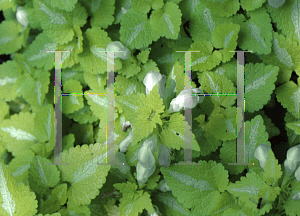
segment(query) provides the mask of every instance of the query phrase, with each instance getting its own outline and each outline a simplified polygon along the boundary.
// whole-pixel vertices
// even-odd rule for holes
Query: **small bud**
[[[162,192],[171,191],[171,190],[167,184],[166,185],[166,180],[164,179],[160,181],[158,185],[159,188]]]
[[[298,192],[298,193],[294,195],[291,199],[294,200],[299,200],[300,198],[300,192]]]
[[[131,125],[129,121],[127,121],[123,124],[122,128],[122,132],[125,132],[128,126],[132,126]]]
[[[17,7],[16,18],[19,23],[20,24],[25,27],[27,27],[29,22],[28,23],[27,14],[23,7]]]
[[[294,146],[290,148],[287,152],[287,157],[286,155],[287,160],[292,161],[294,163],[299,163],[300,161],[300,144],[295,146]]]

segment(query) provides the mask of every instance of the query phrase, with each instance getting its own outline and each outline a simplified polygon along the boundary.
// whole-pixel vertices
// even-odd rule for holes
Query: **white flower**
[[[265,144],[262,144],[258,146],[257,147],[254,152],[254,156],[258,161],[259,159],[260,166],[263,170],[265,165],[266,165],[266,161],[268,157],[268,151],[272,149],[271,148],[269,145]]]
[[[169,109],[169,113],[176,112],[178,112],[184,108],[185,104],[185,99],[188,102],[186,108],[194,108],[197,104],[202,102],[203,101],[203,97],[200,98],[199,96],[192,96],[192,94],[204,93],[203,92],[201,89],[197,88],[193,88],[191,89],[185,89],[180,92],[177,96],[176,98],[172,99]]]
[[[129,121],[127,121],[123,124],[122,128],[122,132],[125,132],[128,126],[131,126],[132,130],[133,128],[133,127]]]
[[[296,194],[291,198],[292,200],[296,200],[300,199],[300,192],[299,192]]]
[[[130,131],[125,139],[122,140],[119,145],[120,152],[126,152],[129,146],[133,139],[133,131]]]
[[[166,82],[166,77],[165,75],[161,75],[159,72],[155,71],[149,71],[146,75],[143,80],[143,83],[146,87],[146,94],[150,94],[150,92],[157,83],[159,84],[159,93],[161,94],[164,90],[164,86]]]
[[[300,143],[299,145],[291,147],[287,152],[287,156],[285,162],[284,160],[284,165],[287,178],[288,177],[294,172],[297,166],[300,162]]]
[[[115,58],[120,58],[124,60],[128,59],[130,55],[130,52],[128,48],[123,45],[120,41],[114,41],[110,43],[109,43],[106,48],[106,51],[123,51],[121,52],[115,52],[114,54]]]
[[[294,175],[297,181],[300,182],[300,167],[298,167],[295,173],[295,175]]]
[[[299,145],[291,147],[287,152],[287,160],[291,161],[295,163],[299,163],[300,161],[300,143]]]
[[[19,23],[20,24],[25,27],[27,27],[29,22],[28,23],[27,14],[23,7],[17,7],[16,18]]]

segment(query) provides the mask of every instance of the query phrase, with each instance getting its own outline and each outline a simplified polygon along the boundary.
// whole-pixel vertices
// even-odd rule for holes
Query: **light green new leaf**
[[[133,78],[126,79],[125,76],[121,75],[118,75],[115,79],[115,87],[116,93],[120,95],[120,96],[125,95],[135,94],[140,93],[145,93],[145,87],[142,83],[137,81],[137,79],[133,77]]]
[[[56,166],[46,165],[46,163],[50,164],[52,162],[48,159],[37,155],[37,156],[33,158],[31,164],[30,162],[30,167],[28,171],[28,179],[30,187],[34,192],[38,194],[42,194],[46,192],[47,191],[49,187],[53,187],[56,186],[60,179],[60,174]]]
[[[0,164],[0,178],[1,186],[0,195],[1,193],[0,200],[1,204],[0,211],[0,215],[6,216],[19,215],[35,215],[37,212],[38,202],[37,202],[35,193],[30,191],[30,187],[27,186],[22,182],[17,185],[15,180],[11,173],[4,163],[2,161]]]
[[[106,73],[107,69],[107,54],[105,50],[107,46],[111,41],[111,40],[108,36],[107,32],[103,30],[99,27],[94,27],[86,30],[85,34],[84,32],[84,37],[87,41],[85,42],[89,44],[89,47],[86,47],[82,53],[78,56],[79,58],[80,64],[85,73],[86,72],[94,74],[102,74]],[[115,70],[118,71],[121,67],[121,63],[119,59],[115,59]],[[94,36],[97,35],[96,37]]]
[[[25,51],[26,57],[27,55],[26,63],[33,67],[42,68],[45,70],[49,71],[49,70],[53,69],[54,65],[53,63],[54,59],[54,52],[58,49],[57,44],[53,40],[49,38],[45,32],[41,32],[38,36],[37,35],[34,41],[27,47],[29,48]],[[53,51],[53,52],[45,52],[47,51]]]
[[[28,171],[30,167],[30,164],[32,160],[35,156],[34,152],[31,150],[25,150],[20,154],[13,158],[9,163],[8,167],[10,170],[12,175],[14,176],[17,183],[26,181],[28,178]]]
[[[236,131],[236,114],[237,110],[236,107],[229,107],[223,111],[220,112],[222,113],[218,113],[210,116],[209,121],[205,126],[207,131],[210,135],[215,137],[218,140],[226,141],[235,139],[237,134]],[[218,131],[218,133],[215,132]]]
[[[92,0],[91,3],[92,5],[91,10],[93,14],[91,20],[91,26],[94,27],[100,27],[103,29],[105,29],[114,22],[114,16],[115,6],[115,0],[103,1],[100,0],[96,1]]]
[[[89,145],[85,144],[81,146],[77,145],[75,148],[71,148],[67,151],[63,151],[62,156],[62,163],[70,163],[70,165],[57,165],[57,166],[61,173],[61,179],[72,184],[68,190],[68,207],[79,205],[86,205],[90,204],[91,200],[95,198],[99,194],[99,190],[105,182],[106,177],[111,167],[109,164],[105,165],[98,165],[98,163],[106,163],[106,158],[108,154],[113,153],[111,152],[107,153],[105,145],[97,143]]]
[[[82,108],[83,108],[84,104],[83,103],[83,96],[81,95],[70,95],[66,96],[63,96],[62,101],[62,111],[64,114],[68,114],[73,113],[78,110]],[[83,93],[82,88],[82,87],[79,81],[75,80],[69,80],[65,82],[63,92],[66,93]]]
[[[165,179],[167,180],[166,183],[170,188],[172,190],[172,194],[176,197],[178,202],[183,204],[183,206],[187,208],[191,208],[191,213],[196,212],[201,215],[210,215],[210,214],[214,207],[221,197],[220,192],[224,192],[226,189],[229,181],[228,178],[228,171],[224,169],[223,165],[214,161],[210,161],[208,162],[200,160],[197,165],[196,163],[188,167],[187,165],[183,166],[173,166],[166,168],[161,166],[161,171]]]
[[[217,105],[225,107],[230,107],[235,103],[236,97],[234,96],[225,96],[223,95],[230,94],[236,94],[236,88],[230,80],[225,77],[213,72],[205,72],[203,73],[202,73],[199,79],[199,81],[201,84],[201,88],[205,93],[212,94],[224,94],[221,96],[213,96],[212,98],[212,102]]]
[[[153,209],[149,193],[142,190],[137,190],[137,185],[133,183],[129,182],[125,183],[118,183],[113,185],[115,188],[119,190],[122,194],[122,198],[120,199],[120,203],[118,209],[119,212],[120,210],[120,215],[118,216],[126,216],[128,215],[137,216],[145,209],[151,213],[152,214],[153,213]]]
[[[13,61],[9,60],[0,65],[0,72],[1,70],[0,77],[0,98],[1,100],[10,101],[14,100],[17,96],[20,91],[20,86],[21,86],[24,79],[24,75],[22,75],[22,69],[18,64],[16,61]]]
[[[84,7],[82,7],[78,2],[75,6],[74,10],[68,12],[58,9],[52,9],[48,2],[46,3],[39,0],[34,0],[33,2],[35,9],[35,13],[39,16],[41,21],[41,25],[48,37],[52,39],[56,43],[61,44],[61,45],[69,42],[72,40],[75,33],[73,27],[78,24],[81,28],[86,22],[87,18],[87,13]]]
[[[268,211],[272,208],[271,204],[264,205],[262,209],[258,209],[257,207],[257,203],[260,197],[264,198],[267,195],[272,191],[272,187],[268,186],[265,182],[260,175],[255,172],[250,172],[252,173],[247,173],[245,178],[242,176],[240,181],[236,181],[235,183],[229,183],[229,185],[227,189],[228,192],[234,195],[234,197],[239,197],[239,204],[246,208],[252,209],[251,210],[252,214],[258,215],[262,215],[267,211]],[[269,196],[268,197],[268,199],[272,199]]]
[[[51,152],[54,148],[54,144],[56,141],[54,137],[54,112],[53,107],[50,103],[49,105],[42,107],[36,114],[34,121],[35,132],[34,135],[39,141],[39,142],[44,143],[47,152]]]
[[[186,121],[184,121],[184,116],[179,113],[175,113],[171,115],[170,119],[167,123],[163,125],[163,129],[161,133],[160,134],[160,139],[162,144],[166,146],[171,147],[175,149],[180,150],[180,148],[184,148],[185,144],[185,141],[190,142],[191,142],[192,146],[192,150],[199,151],[200,151],[199,145],[195,139],[195,135],[191,131],[190,127]],[[188,139],[184,137],[189,136],[192,135],[192,140],[186,140]],[[185,127],[189,130],[188,134],[185,135]]]
[[[267,184],[271,186],[275,186],[279,179],[282,175],[281,166],[282,165],[278,164],[278,161],[275,156],[273,152],[274,151],[268,151],[268,157],[266,161],[266,166],[265,164],[264,170],[263,177]]]
[[[23,31],[23,27],[15,20],[5,20],[1,22],[0,27],[0,55],[5,54],[7,55],[15,52],[19,50],[22,46],[26,46],[27,44],[27,40],[29,33],[29,28]]]
[[[36,137],[34,135],[34,121],[35,113],[25,112],[21,112],[18,114],[11,115],[10,119],[6,119],[1,122],[0,125],[0,130],[1,142],[2,142],[6,143],[6,147],[8,151],[12,153],[13,157],[19,154],[22,154],[24,150],[31,149],[31,146],[38,141]]]
[[[51,7],[61,9],[59,10],[64,10],[69,12],[73,10],[74,10],[76,4],[78,0],[51,0],[53,1],[41,0],[45,3],[49,3],[48,4],[50,3]]]
[[[267,66],[262,63],[255,64],[250,63],[245,65],[245,89],[246,111],[251,112],[257,111],[263,108],[264,104],[265,106],[271,98],[271,94],[275,88],[274,82],[276,81],[279,69],[277,66],[267,65]]]
[[[215,67],[220,64],[222,60],[222,56],[221,52],[217,50],[213,51],[213,46],[211,42],[209,41],[197,41],[192,44],[191,45],[191,49],[190,47],[189,51],[201,51],[199,52],[194,52],[190,55],[192,55],[192,67],[193,71],[200,71],[200,72],[213,69]]]
[[[300,87],[292,81],[290,81],[278,87],[275,91],[277,100],[279,101],[284,108],[288,108],[287,109],[292,115],[298,119],[300,118]]]
[[[75,35],[71,41],[66,44],[62,45],[58,45],[58,50],[71,51],[69,52],[62,52],[62,68],[64,69],[68,67],[71,67],[79,62],[78,55],[78,54],[83,52],[83,39],[82,32],[79,26],[77,24],[74,28]]]
[[[159,37],[153,37],[151,26],[146,14],[139,13],[134,10],[132,8],[122,16],[120,31],[120,40],[124,45],[130,49],[140,49],[140,48],[149,46],[152,42],[152,40],[156,41]]]
[[[269,15],[264,7],[263,7],[253,11],[248,11],[247,14],[250,18],[250,19],[243,23],[241,26],[240,32],[238,40],[239,47],[243,49],[243,50],[247,50],[252,51],[259,54],[270,54],[271,50],[272,42],[272,34],[273,30],[271,22]]]
[[[1,0],[0,3],[0,10],[4,10],[3,11],[11,8],[13,11],[16,11],[16,2],[11,0]]]
[[[241,0],[240,5],[241,3],[241,7],[245,10],[250,11],[252,11],[256,9],[261,7],[264,2],[265,4],[266,0]]]
[[[162,9],[154,10],[151,15],[150,18],[151,27],[153,32],[151,32],[152,35],[156,35],[153,37],[157,38],[161,37],[165,37],[169,39],[177,39],[179,31],[180,31],[181,19],[182,14],[179,8],[179,6],[172,2],[167,2],[163,7]]]
[[[148,61],[150,52],[151,50],[151,48],[147,48],[149,49],[143,50],[137,55],[137,59],[142,63],[144,64]]]
[[[25,75],[24,79],[20,87],[20,90],[18,95],[22,96],[31,106],[32,110],[35,112],[39,110],[43,105],[45,97],[48,91],[50,80],[50,72],[42,69],[35,69],[34,72],[33,76],[26,74]]]
[[[298,122],[287,123],[286,126],[291,129],[294,130],[297,135],[300,135],[300,121],[296,121]]]
[[[212,42],[215,48],[219,48],[217,49],[224,48],[220,51],[222,54],[222,60],[224,63],[229,61],[233,57],[235,53],[233,52],[228,52],[235,50],[237,45],[238,34],[241,27],[237,24],[229,23],[224,23],[216,26],[213,31],[212,36]]]
[[[118,71],[119,74],[126,75],[126,78],[129,78],[134,76],[138,74],[141,70],[141,68],[138,62],[134,56],[130,56],[129,59],[125,60],[121,60],[122,64],[122,68],[119,70]]]

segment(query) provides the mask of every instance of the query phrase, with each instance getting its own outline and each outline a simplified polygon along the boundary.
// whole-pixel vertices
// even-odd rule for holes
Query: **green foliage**
[[[0,216],[149,216],[207,216],[239,216],[278,215],[297,216],[300,211],[300,188],[297,149],[300,142],[300,0],[105,0],[0,0],[0,9],[4,19],[0,21],[0,152]],[[114,114],[108,113],[109,76],[114,76]],[[61,119],[58,115],[54,84],[62,86],[62,93],[75,93],[61,98]],[[57,78],[55,51],[61,51],[61,84]],[[185,97],[187,73],[190,69],[192,94]],[[114,53],[114,59],[107,59],[107,49],[117,47],[122,53]],[[183,103],[192,98],[193,109],[190,118]],[[232,165],[242,155],[236,155],[241,150],[246,164]],[[251,51],[243,53],[245,62],[239,62],[236,50]],[[244,131],[244,146],[236,146],[243,127]],[[114,133],[108,133],[108,121],[114,119]],[[243,83],[237,80],[237,71],[245,71]],[[189,55],[183,51],[191,51],[191,66],[184,59]],[[244,99],[244,107],[238,107],[237,99]],[[158,80],[150,76],[145,79],[149,72],[162,79]],[[113,71],[107,71],[107,66],[113,64]],[[236,94],[244,87],[244,96]],[[294,158],[297,162],[286,159],[288,148],[289,158]],[[110,155],[114,159],[111,163],[107,160]],[[191,145],[191,149],[186,148],[187,141]]]

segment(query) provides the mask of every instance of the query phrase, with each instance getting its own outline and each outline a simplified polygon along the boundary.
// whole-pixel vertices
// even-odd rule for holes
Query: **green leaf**
[[[144,64],[148,61],[150,52],[151,50],[151,48],[147,48],[149,49],[143,50],[137,55],[137,59],[142,63]]]
[[[241,3],[241,7],[245,10],[250,11],[256,10],[254,9],[260,8],[263,4],[264,2],[265,4],[266,0],[241,0],[240,5]]]
[[[270,194],[271,190],[272,192],[272,187],[268,186],[265,182],[260,175],[255,172],[251,172],[246,174],[246,177],[241,176],[241,181],[237,181],[234,183],[229,183],[229,185],[227,189],[228,192],[232,194],[236,197],[239,197],[239,203],[243,208],[250,209],[250,213],[257,215],[262,215],[266,212],[270,212],[268,211],[273,207],[270,203],[266,205],[265,205],[260,209],[257,208],[257,204],[260,197],[264,198],[266,195],[268,200],[276,198],[276,194]]]
[[[190,54],[192,55],[192,67],[193,71],[204,71],[213,69],[215,67],[221,63],[222,59],[222,55],[220,51],[213,51],[213,46],[211,42],[207,41],[203,40],[205,41],[197,41],[192,44],[191,45],[191,49],[190,47],[189,51],[201,51]]]
[[[69,12],[73,10],[74,10],[76,4],[78,0],[66,0],[68,1],[62,0],[55,0],[48,2],[50,1],[43,0],[44,3],[48,3],[49,4],[50,2],[51,7],[61,9],[59,10],[64,10]]]
[[[28,171],[28,178],[30,186],[30,187],[34,192],[38,194],[42,194],[45,193],[48,188],[56,186],[60,179],[60,174],[56,167],[57,166],[54,166],[46,165],[46,163],[50,164],[52,162],[48,159],[38,155],[34,158],[33,158]]]
[[[160,134],[160,139],[162,144],[169,147],[179,150],[181,149],[179,148],[184,148],[185,144],[184,144],[186,140],[189,141],[186,137],[184,140],[185,134],[185,129],[186,127],[189,131],[189,136],[192,135],[192,150],[199,151],[200,151],[199,145],[195,139],[195,135],[191,131],[190,127],[186,121],[184,121],[184,117],[181,113],[175,113],[171,115],[170,120],[163,125],[163,129],[161,133]]]
[[[112,197],[108,197],[106,198],[98,199],[99,202],[92,204],[89,205],[89,208],[91,212],[91,215],[98,216],[106,215],[109,216],[119,216],[120,212],[118,212],[118,207],[116,204],[116,200]]]
[[[80,205],[86,205],[90,204],[91,200],[95,198],[99,193],[99,189],[103,186],[106,177],[111,167],[110,165],[98,165],[98,163],[105,163],[107,155],[105,145],[97,143],[89,145],[85,144],[81,146],[77,145],[75,148],[71,148],[67,151],[63,151],[62,156],[62,163],[70,163],[70,165],[57,165],[57,166],[61,173],[61,177],[62,181],[66,181],[72,184],[68,190],[68,201],[67,205],[73,206]]]
[[[134,56],[130,56],[129,59],[125,60],[121,60],[122,64],[122,68],[117,72],[125,76],[126,74],[126,78],[129,78],[134,76],[138,74],[141,70],[141,68],[138,62]]]
[[[156,41],[159,37],[153,37],[151,26],[146,14],[139,13],[132,9],[131,9],[122,16],[120,31],[120,40],[124,45],[130,49],[140,49],[140,48],[149,46],[152,42],[152,40]]]
[[[299,119],[294,117],[295,116],[290,113],[291,112],[286,112],[284,119],[285,123],[286,121],[286,126],[285,128],[287,132],[288,140],[290,146],[293,146],[298,144],[299,142],[300,144],[300,135],[297,135],[295,131],[287,127],[287,124],[292,122],[299,121],[300,121],[300,117]]]
[[[271,146],[270,142],[268,140],[268,133],[266,132],[266,128],[264,125],[262,117],[258,115],[250,121],[246,121],[245,126],[245,163],[249,163],[252,158],[254,158],[254,152],[256,147],[261,144],[264,143],[270,146]]]
[[[147,14],[149,12],[150,8],[150,7],[155,10],[163,8],[164,2],[163,0],[131,0],[131,3],[134,10],[144,14]]]
[[[16,3],[15,1],[5,0],[1,0],[0,5],[0,10],[4,10],[2,11],[12,8],[12,10],[16,11]]]
[[[141,82],[137,82],[137,79],[133,77],[128,79],[124,76],[122,75],[118,75],[115,79],[115,87],[116,93],[122,96],[123,95],[127,95],[141,93],[145,93],[145,87]]]
[[[30,164],[32,160],[35,156],[34,152],[31,150],[26,150],[12,159],[9,164],[8,167],[10,170],[12,175],[14,176],[17,183],[27,181],[28,177],[28,171],[30,167]]]
[[[106,31],[103,30],[99,27],[94,27],[86,30],[84,34],[85,39],[89,46],[89,48],[85,48],[84,50],[78,57],[83,70],[86,72],[94,74],[103,74],[106,72],[107,68],[107,56],[106,52],[104,52],[107,46],[111,41],[111,40],[108,36]],[[119,59],[115,59],[115,70],[118,71],[121,67],[121,63]],[[97,37],[94,36],[97,35]]]
[[[57,48],[57,43],[56,43],[51,39],[48,36],[44,31],[37,36],[36,37],[34,41],[29,45],[27,50],[25,51],[26,57],[27,55],[26,63],[33,67],[42,68],[47,71],[53,69],[54,65],[53,63],[54,59],[54,52]],[[53,52],[46,52],[47,50],[49,51],[53,51]]]
[[[219,49],[223,48],[221,51],[223,59],[221,60],[224,62],[228,62],[233,57],[235,53],[233,52],[228,52],[235,50],[237,45],[238,34],[241,27],[237,24],[229,23],[223,23],[225,24],[217,25],[214,29],[212,35],[212,42],[214,46],[214,47]]]
[[[220,3],[220,0],[200,0],[204,3],[205,7],[209,8],[211,11],[219,16],[224,17],[229,17],[235,14],[239,10],[240,6],[239,1],[237,0],[222,0]]]
[[[234,87],[233,83],[225,77],[213,72],[203,72],[205,73],[201,73],[201,75],[199,79],[199,81],[201,84],[201,89],[205,92],[209,94],[215,94],[219,93],[224,95],[220,96],[216,96],[212,97],[212,102],[216,105],[226,107],[224,108],[230,107],[235,103],[236,97],[234,96],[223,96],[226,94],[235,94],[236,92],[236,87]]]
[[[297,135],[300,135],[300,121],[296,121],[298,122],[287,123],[286,126],[291,129],[294,130]]]
[[[79,25],[81,28],[86,23],[87,17],[87,13],[84,7],[82,7],[79,3],[75,5],[75,9],[70,12],[68,12],[58,9],[53,9],[49,4],[49,2],[45,3],[38,0],[34,0],[33,2],[35,9],[35,13],[39,16],[41,21],[41,25],[43,29],[45,34],[55,42],[61,45],[69,42],[72,40],[75,33],[73,29],[74,25]]]
[[[22,46],[26,46],[27,44],[27,38],[29,33],[29,29],[27,29],[23,31],[23,28],[17,21],[13,20],[5,20],[0,23],[0,50],[0,55],[5,54],[10,54],[19,50]]]
[[[152,214],[153,213],[153,209],[149,193],[142,190],[137,190],[137,185],[133,183],[129,182],[125,183],[120,183],[114,184],[114,187],[119,190],[122,194],[122,198],[120,199],[120,203],[118,209],[119,212],[120,210],[120,216],[130,215],[135,216],[137,216],[145,209],[151,213]]]
[[[250,19],[243,23],[241,26],[240,32],[238,40],[239,47],[244,50],[248,50],[260,54],[271,54],[272,38],[272,34],[273,30],[270,17],[265,8],[263,7],[253,11],[248,11],[247,14],[250,18]]]
[[[0,214],[4,216],[13,215],[35,215],[37,212],[38,202],[37,202],[35,193],[30,191],[30,188],[23,183],[22,182],[17,185],[14,178],[9,170],[2,161],[0,165],[1,173],[0,177],[1,179],[1,192],[0,201],[2,204],[0,208]]]
[[[275,156],[273,152],[274,151],[268,151],[268,157],[266,161],[266,166],[265,164],[264,170],[263,177],[267,184],[272,186],[276,186],[278,181],[282,175],[281,166],[282,165],[278,164],[278,161]]]
[[[158,39],[160,37],[165,37],[169,39],[176,39],[178,38],[178,34],[180,30],[181,21],[181,17],[182,15],[178,5],[172,2],[166,2],[162,9],[154,10],[151,15],[150,18],[151,27],[153,31],[151,34],[156,36],[153,36]]]
[[[1,121],[5,118],[9,116],[9,110],[10,108],[8,104],[6,104],[8,103],[2,100],[0,100],[0,107],[1,111],[0,116],[0,121]]]
[[[292,115],[298,119],[300,118],[300,87],[292,81],[290,81],[278,87],[275,91],[277,100],[279,101],[284,108],[288,108],[287,109]]]
[[[214,161],[210,161],[208,162],[200,160],[201,165],[196,164],[192,165],[187,168],[187,166],[173,166],[166,168],[161,166],[161,171],[164,177],[167,181],[167,185],[172,189],[172,194],[177,197],[177,201],[187,208],[191,208],[192,213],[196,212],[202,215],[209,215],[220,198],[221,196],[220,192],[224,192],[226,189],[229,181],[228,178],[228,171],[224,169],[223,164],[218,164]]]
[[[250,63],[245,65],[245,89],[246,107],[246,111],[251,112],[257,111],[263,108],[264,104],[265,106],[271,98],[271,94],[275,88],[274,82],[275,83],[278,73],[279,69],[277,66],[267,65],[267,66],[262,63],[254,64]]]
[[[20,91],[20,87],[24,78],[22,74],[22,69],[18,64],[16,61],[13,61],[9,60],[0,65],[0,72],[1,70],[0,77],[0,98],[1,100],[10,101],[14,100],[17,96],[18,92]]]
[[[98,0],[100,1],[91,1],[92,3],[91,2],[92,5],[91,10],[93,14],[91,20],[91,26],[94,27],[100,27],[103,29],[107,29],[109,25],[110,25],[114,22],[114,18],[115,4],[115,0],[106,1],[102,1]]]
[[[289,1],[285,1],[283,4],[281,0],[281,4],[279,8],[274,8],[272,4],[270,7],[270,3],[266,5],[266,7],[271,17],[273,22],[277,24],[276,25],[277,29],[282,31],[282,34],[286,37],[291,39],[299,44],[300,40],[300,32],[299,15],[300,11],[299,0],[293,0]]]
[[[12,153],[13,157],[19,154],[22,154],[24,150],[29,149],[31,149],[31,147],[37,140],[37,138],[33,135],[34,133],[34,121],[35,113],[23,112],[18,113],[20,114],[15,114],[10,117],[10,119],[6,119],[0,123],[0,128],[1,142],[2,142],[6,143],[6,147],[8,151]]]
[[[62,111],[64,114],[68,114],[73,113],[78,110],[82,108],[83,108],[84,104],[83,103],[83,96],[81,95],[70,95],[66,96],[63,96],[62,103],[62,107],[63,107]],[[79,81],[75,80],[69,80],[65,82],[63,92],[66,93],[74,93],[72,94],[79,93],[83,93],[82,88],[82,87]]]
[[[169,215],[180,216],[185,215],[185,216],[189,215],[190,211],[189,209],[184,207],[183,204],[179,203],[176,198],[171,194],[173,193],[168,191],[166,192],[155,194],[152,198],[152,202],[156,205],[157,205],[162,215]]]

